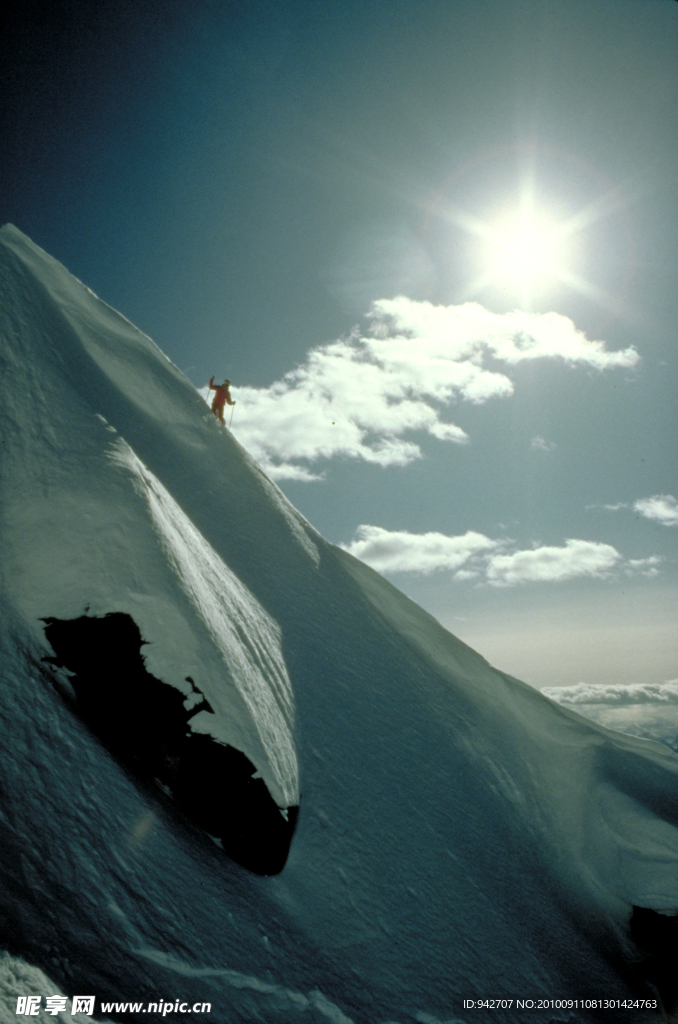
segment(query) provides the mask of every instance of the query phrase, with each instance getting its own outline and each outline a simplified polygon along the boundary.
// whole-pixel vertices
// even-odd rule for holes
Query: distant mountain
[[[623,1021],[651,1020],[639,999],[672,1001],[670,949],[678,903],[678,758],[666,748],[599,728],[494,668],[368,567],[322,539],[214,417],[192,385],[152,342],[17,230],[9,225],[0,231],[2,666],[0,797],[0,945],[69,994],[95,994],[100,1001],[209,1001],[216,1022],[375,1024],[527,1020],[523,1000],[551,1000],[540,1021],[600,1021],[599,1000],[630,1000]],[[0,985],[14,1020],[16,987]],[[501,998],[496,1011],[463,1003]],[[140,1009],[118,1019],[149,1020]]]

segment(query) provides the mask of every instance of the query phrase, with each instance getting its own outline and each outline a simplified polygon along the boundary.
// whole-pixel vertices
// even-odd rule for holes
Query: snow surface
[[[628,928],[632,905],[678,912],[678,757],[659,745],[606,731],[491,666],[372,570],[319,536],[214,417],[191,384],[148,338],[9,225],[0,231],[2,485],[0,515],[4,751],[0,765],[1,943],[67,993],[96,992],[99,999],[212,1001],[212,1021],[362,1024],[526,1019],[515,1007],[485,1018],[462,1007],[463,998],[620,998],[653,994],[642,978]],[[42,658],[51,653],[42,620],[114,612],[130,614],[141,630],[148,671],[190,698],[193,679],[215,713],[197,710],[190,725],[240,749],[253,761],[281,809],[301,799],[298,824],[287,865],[277,877],[258,877],[230,861],[161,794],[120,766],[56,692]],[[600,1020],[597,1011],[552,1009],[540,1021]],[[628,1010],[624,1021],[651,1020],[649,1012]]]

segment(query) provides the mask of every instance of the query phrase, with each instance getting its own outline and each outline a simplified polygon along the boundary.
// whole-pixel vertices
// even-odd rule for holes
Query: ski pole
[[[229,430],[230,432],[234,411],[234,407],[236,403],[234,402],[232,406],[231,417],[230,415],[229,426]]]

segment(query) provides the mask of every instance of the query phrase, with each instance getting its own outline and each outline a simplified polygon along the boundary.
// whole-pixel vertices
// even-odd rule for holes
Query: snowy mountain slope
[[[69,991],[125,1000],[162,998],[211,999],[218,1021],[351,1021],[356,1024],[481,1018],[462,1007],[463,998],[620,998],[648,994],[638,951],[628,936],[632,906],[678,912],[678,759],[664,748],[601,730],[495,669],[372,571],[318,536],[210,413],[193,387],[150,341],[12,227],[0,231],[3,406],[1,516],[3,671],[0,849],[6,886],[0,907],[4,945]],[[82,705],[115,661],[114,640],[90,656],[88,688],[49,669],[45,620],[81,620],[113,613],[128,615],[146,643],[141,652],[154,685],[181,696],[192,745],[206,735],[243,753],[258,770],[278,808],[301,807],[288,859],[281,874],[261,878],[229,859],[128,759],[111,753],[82,718]],[[227,809],[233,799],[226,780],[203,775],[196,775],[195,797]],[[136,693],[117,668],[106,685],[134,717]],[[550,1010],[552,1020],[596,1020],[595,1009]],[[165,718],[151,704],[139,732],[163,732]],[[514,1004],[492,1019],[524,1020]],[[648,1019],[647,1011],[628,1010],[624,1020]],[[167,765],[185,755],[173,746]]]
[[[151,647],[146,655],[150,670],[190,695],[186,679],[195,670],[195,639],[185,624],[196,619],[212,638],[213,664],[207,678],[201,663],[204,692],[217,711],[213,725],[199,712],[197,728],[246,747],[282,807],[297,801],[298,779],[289,722],[291,697],[274,625],[190,522],[169,493],[100,414],[93,416],[88,404],[102,388],[101,366],[113,382],[124,378],[122,358],[127,355],[141,371],[124,391],[120,384],[97,405],[121,420],[142,406],[140,427],[147,439],[169,413],[168,391],[184,389],[197,406],[200,401],[170,364],[160,388],[147,368],[154,346],[84,289],[85,308],[81,311],[57,270],[46,278],[65,315],[50,323],[42,287],[35,287],[34,324],[48,353],[40,369],[21,333],[28,326],[22,322],[5,373],[6,385],[14,400],[6,411],[8,433],[22,434],[34,444],[28,460],[23,445],[7,453],[6,492],[11,492],[7,579],[10,587],[17,586],[17,605],[30,617],[36,615],[35,598],[44,609],[48,594],[57,594],[63,618],[90,607],[92,615],[115,609],[131,613]],[[98,314],[119,345],[107,355],[96,329]],[[228,715],[218,712],[225,672],[233,691],[227,695]],[[78,545],[72,545],[73,523],[77,524]],[[34,493],[35,472],[41,480],[40,493]],[[49,558],[45,558],[44,535],[49,534]],[[156,643],[157,623],[162,621],[161,643]]]

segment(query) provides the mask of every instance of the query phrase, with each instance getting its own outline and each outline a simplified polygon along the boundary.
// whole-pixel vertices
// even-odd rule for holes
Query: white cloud
[[[654,495],[654,496],[636,501],[633,506],[634,510],[646,517],[659,522],[667,526],[678,526],[678,499],[671,495]]]
[[[657,521],[666,526],[678,526],[678,499],[671,495],[655,495],[648,498],[640,499],[631,504],[624,502],[602,505],[603,510],[614,511],[630,508],[647,518]],[[597,508],[602,506],[591,505],[587,508]]]
[[[660,556],[650,556],[642,559],[629,559],[626,563],[625,570],[628,575],[639,574],[650,577],[660,575],[658,567],[664,559]]]
[[[340,546],[381,573],[392,574],[407,572],[426,574],[443,570],[451,571],[456,581],[476,580],[495,586],[510,586],[531,582],[558,582],[583,577],[606,578],[616,570],[622,571],[627,575],[657,575],[660,556],[626,560],[612,545],[576,539],[568,539],[563,546],[539,546],[524,550],[506,551],[511,542],[505,539],[495,540],[472,530],[462,535],[450,536],[437,532],[414,534],[407,531],[390,531],[377,526],[360,525],[351,543]]]
[[[306,467],[317,460],[338,457],[357,458],[382,466],[407,464],[421,456],[419,444],[404,436],[423,432],[444,442],[463,443],[469,439],[462,428],[441,418],[447,405],[460,401],[476,404],[513,394],[513,385],[506,373],[496,369],[497,362],[509,368],[527,359],[550,358],[600,369],[634,366],[639,357],[633,348],[609,353],[602,341],[590,341],[569,319],[558,314],[492,313],[475,303],[442,307],[401,297],[375,302],[369,314],[370,329],[365,336],[357,333],[309,351],[304,363],[267,388],[234,387],[238,402],[233,429],[237,437],[273,477],[311,480],[319,478]]]
[[[459,568],[480,552],[497,547],[498,543],[479,533],[471,531],[459,536],[448,536],[435,532],[417,535],[404,531],[388,531],[377,526],[361,525],[356,532],[356,537],[350,545],[342,545],[346,551],[370,565],[378,571],[386,573],[413,572],[428,574],[437,570],[454,570]],[[468,578],[476,573],[458,572],[457,578]]]
[[[556,446],[555,442],[548,442],[540,436],[535,436],[531,441],[531,448],[538,451],[551,452],[555,450]]]
[[[598,705],[623,706],[646,704],[678,704],[678,679],[656,684],[589,684],[581,682],[572,686],[542,688],[542,693],[561,704],[566,705],[594,704]]]
[[[568,539],[563,547],[543,546],[528,550],[517,551],[512,554],[497,554],[490,559],[487,571],[488,582],[497,586],[539,581],[561,581],[583,576],[599,577],[608,574],[622,557],[614,547],[607,544],[574,539]]]
[[[457,306],[436,306],[427,302],[418,302],[402,296],[393,299],[379,300],[373,304],[370,315],[377,325],[397,339],[413,339],[423,343],[430,357],[446,359],[481,361],[486,353],[504,363],[513,364],[534,358],[558,358],[570,363],[581,363],[601,369],[612,367],[631,367],[639,361],[638,353],[631,347],[621,351],[608,352],[603,341],[592,341],[576,328],[570,319],[554,312],[543,314],[515,311],[503,314],[492,313],[477,303],[467,303]]]

